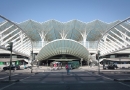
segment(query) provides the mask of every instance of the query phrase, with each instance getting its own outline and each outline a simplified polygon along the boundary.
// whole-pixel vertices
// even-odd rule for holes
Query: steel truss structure
[[[30,53],[32,49],[32,42],[30,38],[31,37],[28,37],[26,33],[16,24],[12,22],[4,17],[0,15],[0,47],[1,49],[5,49],[6,51],[6,46],[9,42],[13,42],[13,51],[14,53],[29,57],[30,55]]]
[[[106,30],[106,28],[107,28],[116,23],[117,22],[109,24],[103,22],[99,20],[97,20],[87,23],[77,20],[73,20],[66,22],[61,22],[54,20],[49,20],[45,22],[41,23],[40,23],[32,20],[28,20],[24,22],[18,24],[23,30],[27,32],[28,36],[30,36],[32,38],[33,42],[39,42],[39,40],[42,44],[42,48],[45,44],[43,43],[47,42],[46,45],[49,41],[50,42],[57,39],[71,39],[82,43],[84,46],[89,48],[89,45],[91,48],[91,42],[95,42],[95,44],[98,39],[99,41],[99,39]],[[97,45],[94,46],[97,48]]]
[[[98,49],[100,52],[100,54],[101,56],[114,53],[115,52],[123,50],[130,48],[130,18],[127,18],[127,19],[121,22],[120,22],[109,29],[103,34],[101,38],[98,42]]]
[[[76,56],[85,60],[89,59],[89,55],[88,50],[90,49],[99,50],[101,55],[104,55],[113,53],[117,51],[122,50],[129,48],[130,48],[130,21],[129,23],[130,18],[127,19],[121,22],[119,21],[113,22],[109,24],[101,21],[97,20],[87,23],[82,22],[78,20],[73,20],[66,22],[61,22],[54,20],[49,20],[45,22],[41,23],[31,20],[26,21],[18,24],[19,23],[14,23],[4,17],[0,15],[0,48],[6,50],[6,46],[8,42],[13,42],[13,52],[19,54],[29,57],[30,57],[30,52],[37,48],[38,52],[38,59],[40,60],[44,60],[52,56],[59,54],[68,54]],[[55,50],[55,48],[56,47],[59,49]],[[73,50],[69,49],[71,48],[75,49]],[[54,52],[51,51],[53,50]]]

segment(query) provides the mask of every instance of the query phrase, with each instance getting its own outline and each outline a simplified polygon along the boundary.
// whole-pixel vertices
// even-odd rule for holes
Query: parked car
[[[31,66],[26,66],[25,69],[31,69]]]
[[[20,66],[18,65],[13,66],[12,64],[11,69],[12,70],[20,70]],[[9,70],[10,68],[10,66],[5,66],[7,67],[3,67],[3,70]]]
[[[31,64],[28,64],[24,66],[24,69],[31,69]]]
[[[111,64],[107,66],[107,69],[117,69],[119,67],[115,64]]]

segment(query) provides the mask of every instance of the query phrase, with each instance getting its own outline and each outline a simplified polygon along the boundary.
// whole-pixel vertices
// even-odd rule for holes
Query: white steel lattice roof
[[[40,40],[49,41],[53,41],[53,40],[65,38],[66,39],[72,39],[77,41],[81,41],[83,40],[83,36],[85,33],[86,37],[86,41],[97,41],[107,29],[119,22],[120,21],[117,21],[113,23],[108,24],[99,20],[91,21],[93,22],[86,23],[76,20],[72,20],[68,22],[60,22],[55,20],[51,20],[41,23],[31,20],[29,20],[24,22],[23,22],[19,24],[18,25],[24,30],[25,30],[29,37],[31,37],[33,41],[42,41]]]
[[[10,49],[9,50],[14,52],[15,53],[29,57],[30,56],[30,52],[32,49],[32,42],[30,37],[28,37],[28,36],[24,30],[23,30],[17,25],[11,21],[0,15],[0,48],[6,50],[7,50],[7,47],[11,41],[13,44],[14,45],[10,46],[12,45],[10,44],[11,45],[9,46],[14,48]]]
[[[113,53],[119,51],[124,50],[130,48],[130,18],[126,18],[128,19],[124,20],[113,26],[109,29],[102,35],[101,39],[99,39],[98,44],[98,50],[100,51],[100,55],[105,55]]]
[[[78,20],[73,20],[66,22],[60,22],[56,20],[49,20],[45,22],[41,23],[31,20],[26,21],[18,24],[19,23],[15,23],[16,25],[10,21],[6,20],[8,21],[4,20],[6,21],[2,22],[0,20],[0,35],[1,49],[7,43],[12,41],[13,43],[14,41],[14,50],[23,53],[21,54],[26,54],[28,57],[30,54],[31,49],[32,51],[32,41],[37,42],[42,41],[42,44],[44,41],[48,43],[48,44],[43,47],[41,46],[42,49],[38,55],[38,59],[40,60],[45,59],[51,56],[61,54],[68,54],[72,55],[77,56],[80,58],[83,58],[87,60],[89,56],[89,54],[85,47],[83,45],[79,44],[79,42],[90,41],[98,41],[107,30],[111,27],[120,22],[121,21],[116,21],[112,23],[106,23],[99,20],[95,20],[91,22],[86,23]],[[117,30],[111,30],[114,32],[110,32],[108,37],[107,41],[111,41],[109,39],[113,40],[114,43],[113,37],[114,38],[116,38],[118,42],[118,40],[123,42],[124,39],[122,39],[122,33],[128,35],[126,34],[129,34],[130,36],[130,33],[126,32],[128,33],[123,33],[124,29],[127,28],[128,29],[130,30],[130,25],[127,24],[129,23],[121,23],[121,25],[123,25],[124,28],[122,28],[122,26],[117,26],[116,27]],[[112,35],[113,38],[109,37]],[[119,29],[120,31],[121,33],[119,33]],[[115,34],[113,35],[113,33],[117,33]],[[111,28],[114,29],[116,29],[115,28]],[[45,53],[44,54],[44,55],[41,54]],[[54,49],[57,48],[56,50]],[[28,48],[28,52],[27,50]]]

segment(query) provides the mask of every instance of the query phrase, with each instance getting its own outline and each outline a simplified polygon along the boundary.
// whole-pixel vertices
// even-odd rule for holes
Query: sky
[[[130,10],[129,6],[130,4],[130,0],[0,0],[0,15],[1,15],[12,21],[19,23],[30,19],[39,22],[45,22],[45,21],[54,19],[59,21],[62,22],[66,22],[75,19],[85,22],[90,22],[97,19],[108,23],[118,20],[123,20],[129,17],[130,15]]]

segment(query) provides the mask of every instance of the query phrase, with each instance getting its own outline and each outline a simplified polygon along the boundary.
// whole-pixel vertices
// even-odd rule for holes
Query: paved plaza
[[[130,79],[130,74],[129,72],[130,70],[106,70],[106,71],[101,69],[100,71],[100,75],[98,72],[98,68],[96,67],[91,68],[89,67],[81,67],[77,69],[71,70],[69,75],[66,74],[66,70],[64,68],[59,70],[54,70],[50,71],[49,67],[42,67],[38,68],[33,68],[33,72],[32,74],[30,69],[12,71],[12,73],[11,82],[8,82],[8,79],[9,71],[1,71],[0,74],[0,90],[100,90],[98,89],[103,90],[130,90],[130,82],[128,81],[114,81],[114,79]]]

